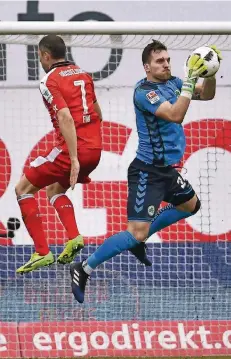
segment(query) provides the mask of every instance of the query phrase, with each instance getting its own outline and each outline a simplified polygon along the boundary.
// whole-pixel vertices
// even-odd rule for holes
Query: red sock
[[[79,235],[79,232],[75,218],[74,210],[73,205],[69,198],[64,194],[60,194],[62,195],[56,195],[52,197],[50,201],[56,210],[62,223],[68,234],[69,239],[73,239]]]
[[[34,242],[35,247],[35,251],[41,255],[45,255],[49,253],[49,248],[46,240],[45,235],[42,224],[42,220],[41,219],[40,214],[37,203],[32,194],[29,198],[28,195],[21,195],[18,201],[21,211],[23,220],[26,227],[30,235]]]

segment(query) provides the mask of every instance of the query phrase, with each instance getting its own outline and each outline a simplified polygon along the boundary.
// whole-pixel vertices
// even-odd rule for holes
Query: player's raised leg
[[[148,236],[149,237],[155,233],[179,221],[180,220],[185,219],[197,213],[200,208],[200,201],[188,181],[184,180],[182,176],[174,168],[170,168],[170,180],[167,186],[168,190],[165,196],[164,200],[170,203],[157,211],[153,220],[151,224]],[[139,246],[135,247],[136,253],[133,253],[137,258],[136,252],[139,254],[143,252],[143,247],[142,249],[140,244]],[[143,263],[145,262],[141,260]]]
[[[35,247],[35,253],[31,257],[31,259],[25,264],[22,267],[18,268],[16,272],[21,274],[26,273],[51,264],[55,261],[53,255],[50,251],[46,240],[41,218],[38,206],[36,201],[33,195],[40,190],[30,183],[28,179],[24,175],[20,181],[17,185],[15,191],[16,191],[17,199],[21,212],[24,223],[30,235],[33,240]]]
[[[95,268],[104,262],[126,250],[130,250],[136,247],[147,238],[149,231],[150,225],[155,213],[155,208],[158,208],[164,196],[164,183],[155,182],[155,179],[152,173],[140,170],[137,164],[141,161],[134,160],[128,170],[128,184],[129,190],[127,206],[129,223],[128,224],[127,230],[114,235],[105,240],[103,244],[85,261],[82,263],[75,263],[71,264],[70,272],[72,279],[72,291],[77,301],[81,303],[84,301],[84,293],[88,277]]]
[[[181,175],[174,167],[169,170],[171,177],[167,187],[168,189],[164,199],[169,204],[162,208],[158,210],[150,227],[149,236],[174,223],[178,222],[179,220],[187,218],[197,213],[200,208],[200,201],[196,195],[194,190],[188,181],[184,179]]]
[[[67,232],[69,240],[66,242],[65,247],[62,253],[58,256],[57,263],[64,264],[72,262],[77,254],[84,246],[83,236],[79,232],[76,221],[75,216],[73,205],[69,198],[66,194],[66,189],[62,187],[58,182],[47,187],[47,195],[50,201],[51,205],[53,205],[58,215],[60,220]]]
[[[150,227],[150,229],[148,237],[170,225],[175,223],[179,221],[180,220],[185,219],[197,213],[200,208],[200,201],[196,195],[194,195],[194,197],[185,203],[178,206],[174,206],[173,204],[169,204],[162,208],[157,212],[154,220]]]
[[[98,266],[104,262],[121,253],[125,250],[127,250],[136,246],[141,242],[139,241],[145,240],[149,230],[149,223],[145,222],[140,222],[138,223],[133,223],[129,225],[127,230],[116,234],[106,239],[102,245],[83,263],[77,263],[73,262],[70,267],[70,272],[72,279],[72,292],[75,298],[79,303],[83,303],[84,299],[84,294],[87,280],[93,270]]]
[[[71,201],[65,193],[69,187],[69,173],[61,178],[60,177],[58,182],[47,187],[47,194],[50,202],[55,208],[63,225],[67,232],[69,240],[65,245],[65,247],[63,251],[57,259],[58,263],[64,264],[72,262],[77,254],[84,246],[84,241],[82,236],[79,232],[76,221],[75,216],[73,205]],[[101,154],[101,149],[85,149],[78,151],[78,158],[80,165],[80,171],[78,177],[78,183],[87,184],[92,180],[89,177],[90,173],[98,166],[100,160]]]
[[[200,208],[200,201],[195,193],[193,198],[180,205],[176,206],[170,203],[164,207],[158,210],[156,214],[152,223],[151,223],[148,235],[148,238],[159,231],[179,221],[180,220],[185,219],[197,213]],[[152,264],[147,257],[146,252],[147,246],[143,241],[135,247],[128,250],[142,263],[148,266],[152,265]]]

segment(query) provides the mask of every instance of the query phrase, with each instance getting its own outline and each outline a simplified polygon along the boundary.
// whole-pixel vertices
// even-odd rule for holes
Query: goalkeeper
[[[84,292],[87,279],[93,270],[102,263],[125,250],[130,250],[145,264],[149,264],[146,256],[144,243],[147,238],[158,231],[180,220],[194,215],[200,208],[200,201],[189,182],[183,178],[174,166],[181,160],[185,150],[185,136],[182,123],[189,107],[191,100],[211,100],[215,97],[216,82],[215,77],[205,78],[202,84],[197,84],[198,78],[207,68],[198,54],[192,54],[188,60],[187,74],[184,81],[171,75],[170,58],[165,45],[158,41],[153,41],[144,48],[142,55],[143,66],[147,77],[141,80],[136,84],[134,92],[134,103],[139,143],[136,157],[128,168],[128,200],[127,204],[128,220],[127,230],[111,236],[84,262],[71,264],[72,291],[77,301],[81,303],[84,301]],[[165,201],[169,204],[158,211],[161,201]],[[221,59],[220,51],[213,47]]]

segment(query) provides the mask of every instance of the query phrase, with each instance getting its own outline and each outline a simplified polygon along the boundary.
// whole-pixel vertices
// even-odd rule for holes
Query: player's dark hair
[[[66,54],[66,47],[64,41],[60,36],[54,35],[50,34],[52,35],[48,35],[42,38],[39,43],[39,47],[40,51],[46,51],[50,53],[53,59],[60,59],[65,58]]]
[[[167,47],[164,44],[157,40],[153,40],[151,44],[150,42],[144,49],[142,53],[142,58],[143,66],[146,62],[147,64],[149,61],[150,56],[153,51],[156,52],[163,51],[161,50],[167,51]]]

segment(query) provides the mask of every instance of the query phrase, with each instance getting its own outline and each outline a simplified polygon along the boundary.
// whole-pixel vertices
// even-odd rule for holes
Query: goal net
[[[124,26],[106,24],[101,34],[97,23],[78,24],[78,30],[73,29],[73,24],[53,24],[53,30],[42,23],[22,24],[17,29],[0,24],[0,109],[2,117],[0,124],[0,325],[0,357],[16,358],[79,357],[87,356],[110,357],[196,356],[229,355],[231,348],[231,228],[230,222],[231,200],[231,163],[230,158],[231,129],[230,114],[231,92],[230,72],[231,48],[230,29],[218,24],[206,28],[200,23],[190,29],[187,24],[153,24],[148,31],[147,24],[137,23]],[[84,236],[86,245],[77,259],[84,260],[109,236],[126,228],[127,167],[135,155],[137,144],[136,124],[133,106],[133,89],[136,82],[145,76],[141,61],[142,49],[155,38],[167,45],[171,58],[173,75],[183,77],[183,65],[191,50],[205,44],[216,44],[223,52],[223,60],[217,78],[217,91],[215,99],[209,102],[195,101],[191,103],[183,124],[187,138],[187,145],[181,172],[192,184],[202,203],[201,210],[194,216],[169,227],[152,236],[147,243],[147,254],[152,263],[152,267],[143,267],[130,253],[125,252],[102,265],[93,273],[87,287],[84,304],[80,305],[72,297],[70,283],[69,266],[54,265],[23,276],[16,276],[15,270],[27,261],[33,251],[32,242],[24,227],[13,189],[29,162],[53,144],[54,136],[50,120],[38,90],[39,80],[44,74],[38,61],[37,45],[42,35],[51,32],[61,33],[68,47],[68,58],[90,73],[95,81],[96,94],[103,111],[102,133],[103,137],[103,154],[99,167],[91,174],[92,182],[87,185],[77,185],[75,191],[68,194],[73,202],[79,229]],[[48,242],[55,257],[61,252],[67,236],[53,208],[46,199],[46,194],[43,189],[37,197]]]

